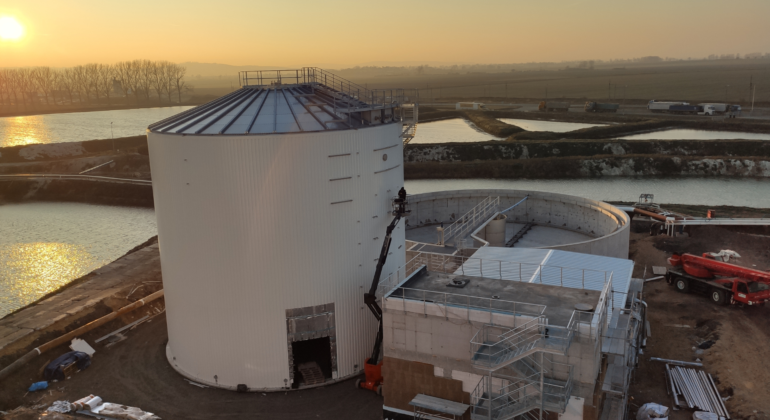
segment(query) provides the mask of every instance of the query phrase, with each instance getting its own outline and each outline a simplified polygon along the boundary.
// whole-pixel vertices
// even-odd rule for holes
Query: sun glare
[[[0,17],[0,39],[5,40],[18,40],[23,36],[24,30],[23,26],[13,17],[3,16],[5,17]]]

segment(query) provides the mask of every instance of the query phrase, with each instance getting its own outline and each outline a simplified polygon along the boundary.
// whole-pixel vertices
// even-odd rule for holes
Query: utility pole
[[[753,85],[752,98],[752,102],[750,114],[754,113],[753,112],[754,107],[754,103],[756,87],[757,86]]]
[[[115,152],[114,134],[113,129],[113,122],[110,123],[111,131],[111,136],[113,148],[113,152]]]

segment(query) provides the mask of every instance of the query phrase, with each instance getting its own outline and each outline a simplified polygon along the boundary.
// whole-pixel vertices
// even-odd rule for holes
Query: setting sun
[[[14,18],[5,16],[0,18],[0,39],[5,40],[18,40],[23,36],[24,30],[23,26]]]

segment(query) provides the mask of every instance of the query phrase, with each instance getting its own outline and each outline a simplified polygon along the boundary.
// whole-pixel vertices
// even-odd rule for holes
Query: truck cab
[[[711,116],[715,115],[716,111],[716,107],[712,105],[703,105],[702,107],[702,111],[698,112],[698,115]]]

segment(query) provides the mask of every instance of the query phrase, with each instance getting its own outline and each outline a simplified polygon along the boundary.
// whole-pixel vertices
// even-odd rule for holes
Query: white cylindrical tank
[[[391,203],[404,182],[401,124],[391,123],[344,130],[236,135],[205,135],[166,133],[150,128],[148,138],[167,313],[168,335],[167,356],[172,366],[186,377],[205,384],[234,389],[241,383],[251,390],[269,390],[291,387],[302,367],[315,361],[329,381],[358,374],[369,356],[377,333],[377,322],[362,301],[369,288],[392,211]],[[405,263],[403,222],[395,229],[383,279]]]

